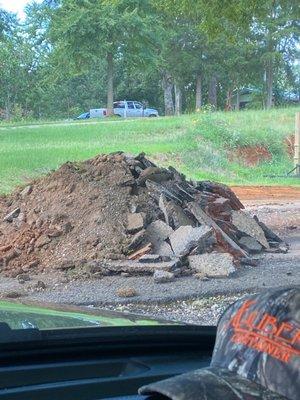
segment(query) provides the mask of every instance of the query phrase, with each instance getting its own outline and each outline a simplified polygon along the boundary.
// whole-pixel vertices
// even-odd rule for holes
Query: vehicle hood
[[[149,111],[153,112],[158,113],[158,110],[151,108],[146,108],[145,111]]]
[[[35,303],[25,304],[20,302],[10,301],[0,301],[0,323],[7,323],[11,329],[28,329],[32,328],[45,329],[68,328],[91,327],[133,326],[150,325],[165,325],[166,322],[129,314],[97,309],[89,309],[81,307],[67,306],[47,305],[33,304]]]

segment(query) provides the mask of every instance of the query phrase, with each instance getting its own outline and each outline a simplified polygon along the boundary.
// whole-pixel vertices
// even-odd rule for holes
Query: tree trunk
[[[271,59],[270,59],[267,64],[266,69],[266,108],[268,109],[272,108],[273,104],[273,63]]]
[[[232,93],[231,89],[228,89],[226,97],[226,101],[225,110],[227,111],[231,111],[232,109]]]
[[[213,74],[210,79],[209,85],[208,100],[210,105],[215,109],[217,108],[217,79],[215,75]]]
[[[114,90],[113,81],[114,73],[114,69],[113,54],[108,52],[107,57],[107,114],[108,116],[113,115],[113,110]]]
[[[182,114],[182,92],[180,87],[179,87],[176,83],[174,87],[175,91],[175,115],[179,116],[180,115]]]
[[[241,90],[237,89],[236,94],[236,110],[239,111],[240,109],[240,91]]]
[[[11,106],[10,95],[11,94],[7,93],[5,103],[5,118],[6,120],[10,120],[11,116]]]
[[[174,111],[173,92],[173,80],[171,75],[167,72],[165,72],[163,76],[162,83],[164,94],[165,116],[166,115],[167,116],[174,115]]]
[[[202,105],[202,79],[200,75],[197,75],[196,82],[196,111],[200,109],[201,109]]]

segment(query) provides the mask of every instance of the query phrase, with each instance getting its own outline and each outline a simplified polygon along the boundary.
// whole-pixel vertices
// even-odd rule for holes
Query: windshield
[[[242,297],[267,289],[300,284],[300,95],[299,30],[297,5],[254,2],[250,9],[244,1],[230,1],[226,7],[218,0],[207,3],[200,1],[75,1],[71,0],[14,2],[3,0],[0,5],[0,321],[14,329],[40,329],[113,326],[177,324],[216,325],[220,316],[229,305]]]

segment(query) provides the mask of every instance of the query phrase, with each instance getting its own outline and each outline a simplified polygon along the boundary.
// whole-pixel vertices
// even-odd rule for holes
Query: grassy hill
[[[92,157],[97,154],[121,150],[136,154],[143,151],[161,165],[172,165],[184,172],[188,177],[196,179],[211,179],[230,184],[279,184],[300,185],[300,180],[293,178],[269,178],[264,175],[283,175],[293,167],[292,158],[288,156],[287,148],[284,141],[294,133],[294,118],[297,108],[287,108],[268,111],[255,111],[202,113],[178,117],[136,120],[93,120],[86,122],[65,122],[23,125],[0,124],[0,193],[10,192],[18,184],[26,182],[30,178],[44,174],[57,167],[66,161],[81,160]],[[249,166],[249,161],[256,152],[266,154],[257,164]]]

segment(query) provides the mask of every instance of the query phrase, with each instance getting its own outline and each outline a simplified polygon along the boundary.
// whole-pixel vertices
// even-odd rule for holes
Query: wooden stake
[[[295,122],[295,131],[294,150],[295,150],[294,157],[294,161],[295,173],[296,175],[300,175],[300,112],[298,112],[296,113]]]

